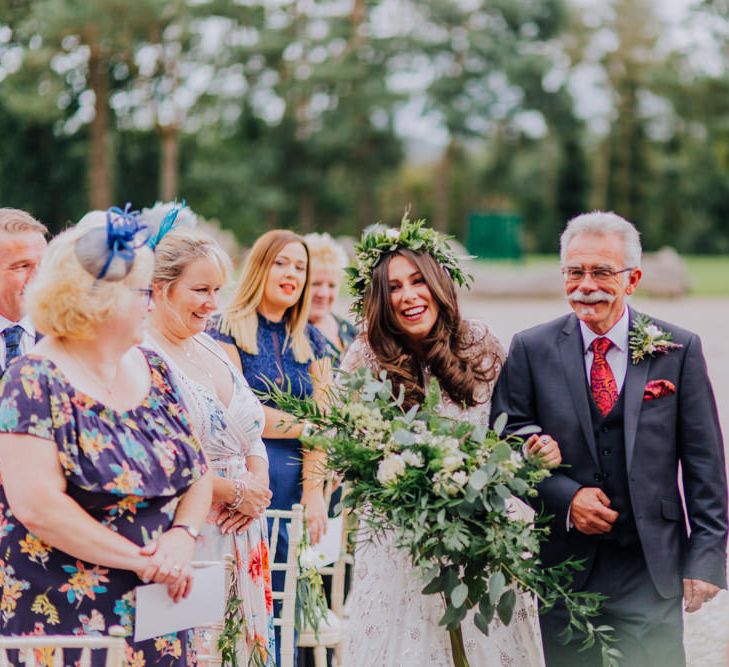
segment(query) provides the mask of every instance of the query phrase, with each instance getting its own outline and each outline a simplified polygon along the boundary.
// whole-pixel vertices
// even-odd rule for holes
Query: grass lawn
[[[701,296],[729,296],[729,255],[684,255],[693,284],[692,295]],[[536,266],[553,264],[557,268],[559,260],[558,255],[541,255],[535,254],[526,256],[523,262],[514,262],[491,260],[479,260],[485,262],[492,262],[502,267],[511,264],[515,266]]]
[[[703,296],[720,295],[729,295],[729,255],[706,256],[688,255],[683,257],[687,263],[693,282],[692,294]]]

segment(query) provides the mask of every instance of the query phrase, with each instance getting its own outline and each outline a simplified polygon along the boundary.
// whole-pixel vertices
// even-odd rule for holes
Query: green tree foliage
[[[13,20],[15,39],[25,46],[22,67],[4,81],[2,99],[11,111],[41,120],[58,120],[64,123],[63,132],[72,134],[87,124],[88,148],[87,182],[89,203],[93,208],[105,208],[113,202],[113,136],[114,124],[111,101],[114,89],[124,84],[133,73],[135,49],[142,41],[159,32],[160,27],[173,16],[177,4],[158,0],[136,0],[132,3],[121,0],[37,0],[26,7],[12,0],[6,1],[2,12]]]
[[[58,136],[50,122],[19,117],[0,104],[0,134],[2,138],[2,155],[5,159],[0,159],[0,205],[24,209],[48,226],[52,233],[57,233],[70,223],[77,220],[86,209],[85,195],[78,185],[83,182],[85,174],[85,140],[83,136]]]
[[[689,22],[711,17],[700,34],[713,44],[720,67],[708,73],[689,51],[678,51],[665,36],[651,0],[613,0],[587,10],[565,0],[276,0],[134,0],[0,0],[0,125],[5,141],[0,157],[0,204],[26,207],[56,229],[91,206],[130,202],[140,207],[160,198],[183,197],[207,218],[216,218],[247,243],[274,225],[355,234],[375,220],[397,221],[406,205],[464,240],[468,213],[478,210],[517,212],[525,219],[526,250],[553,252],[566,219],[591,208],[610,208],[636,222],[649,250],[668,243],[688,252],[729,252],[729,127],[724,119],[729,92],[729,2],[704,0]],[[411,138],[410,121],[434,128],[422,145]],[[585,113],[584,98],[595,94],[605,109]],[[594,88],[585,85],[585,71],[592,70]]]

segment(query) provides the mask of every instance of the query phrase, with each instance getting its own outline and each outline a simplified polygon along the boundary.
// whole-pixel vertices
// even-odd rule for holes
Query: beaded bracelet
[[[232,503],[226,505],[226,509],[230,512],[235,512],[239,508],[242,503],[244,499],[244,495],[247,490],[247,484],[244,480],[239,478],[234,480],[235,492],[234,499]]]

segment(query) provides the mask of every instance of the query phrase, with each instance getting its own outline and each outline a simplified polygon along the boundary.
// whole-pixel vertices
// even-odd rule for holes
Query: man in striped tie
[[[36,270],[47,245],[45,237],[47,230],[44,225],[22,210],[10,208],[0,208],[0,377],[14,358],[29,351],[36,342],[38,335],[32,323],[25,314],[23,301],[25,289]]]
[[[564,465],[540,485],[536,506],[550,516],[550,532],[540,552],[546,566],[571,558],[583,560],[586,567],[575,575],[574,589],[601,593],[607,598],[598,617],[590,619],[593,624],[612,626],[623,667],[684,667],[685,659],[682,641],[682,598],[687,612],[694,612],[726,586],[727,497],[723,444],[715,403],[699,339],[694,333],[640,314],[626,303],[642,277],[640,235],[631,223],[612,213],[593,212],[571,220],[561,237],[561,259],[566,297],[575,312],[515,335],[492,401],[492,416],[507,412],[510,432],[528,425],[540,425],[546,438],[558,441]],[[582,652],[579,632],[566,645],[560,634],[567,624],[567,611],[559,605],[540,618],[547,667],[599,667],[602,663],[598,647]]]

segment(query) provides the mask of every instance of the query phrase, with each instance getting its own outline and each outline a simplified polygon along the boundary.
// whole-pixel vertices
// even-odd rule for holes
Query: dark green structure
[[[521,240],[523,221],[520,215],[504,212],[479,212],[470,214],[468,219],[467,246],[468,252],[480,258],[520,260],[523,252]]]

